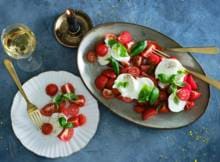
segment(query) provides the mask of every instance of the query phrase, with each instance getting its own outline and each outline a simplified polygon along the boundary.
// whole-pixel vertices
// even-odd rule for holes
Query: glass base
[[[32,72],[37,70],[41,67],[42,63],[42,57],[38,55],[34,55],[36,56],[30,56],[29,58],[25,59],[23,59],[17,60],[17,64],[20,69],[26,72]]]

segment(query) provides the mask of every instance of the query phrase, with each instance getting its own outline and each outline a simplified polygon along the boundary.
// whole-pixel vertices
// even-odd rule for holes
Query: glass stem
[[[31,62],[33,58],[31,55],[27,60],[29,62]]]

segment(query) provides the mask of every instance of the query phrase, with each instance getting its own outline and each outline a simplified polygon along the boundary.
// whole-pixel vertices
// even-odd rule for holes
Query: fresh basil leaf
[[[59,105],[63,100],[63,94],[59,94],[57,95],[52,99],[53,103],[56,103],[54,104]]]
[[[128,86],[128,82],[118,82],[117,85],[117,87],[121,87],[126,88]]]
[[[64,127],[67,123],[67,121],[65,117],[60,117],[58,120],[61,127]]]
[[[162,73],[158,75],[158,78],[161,83],[169,83],[170,84],[171,83],[171,79],[170,76],[169,76],[165,74],[162,74]]]
[[[117,43],[117,41],[113,39],[111,39],[107,41],[107,45],[111,47],[115,44]]]
[[[180,70],[178,70],[177,73],[180,74],[186,74],[186,70],[184,69]]]
[[[127,49],[121,44],[117,42],[118,43],[114,43],[112,47],[112,49],[115,53],[117,56],[122,57],[128,57]]]
[[[147,41],[140,41],[136,43],[131,50],[131,54],[129,55],[134,56],[135,56],[139,54],[144,51],[147,46]]]
[[[160,92],[158,91],[160,90],[156,87],[154,87],[150,95],[149,99],[150,105],[152,105],[156,102],[159,97]]]
[[[111,64],[113,69],[117,76],[118,74],[119,76],[119,63],[113,58],[111,58]]]
[[[72,124],[74,123],[68,122],[64,125],[64,128],[73,128],[74,125]]]
[[[152,87],[150,87],[146,85],[145,85],[141,88],[141,92],[140,90],[138,97],[138,102],[144,102],[148,101],[152,90]]]
[[[77,99],[77,96],[73,93],[65,93],[64,95],[63,93],[63,98],[67,100],[72,101]]]
[[[175,93],[174,99],[174,103],[178,104],[179,103],[179,99],[176,95]]]

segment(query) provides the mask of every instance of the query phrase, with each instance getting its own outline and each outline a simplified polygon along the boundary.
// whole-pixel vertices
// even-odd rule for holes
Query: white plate
[[[60,86],[68,82],[72,83],[75,87],[76,91],[76,94],[83,94],[86,99],[86,104],[84,107],[80,108],[80,112],[86,115],[87,119],[86,124],[81,127],[75,128],[74,136],[70,142],[65,142],[61,141],[56,137],[43,135],[40,130],[35,127],[31,122],[29,118],[27,113],[25,100],[23,98],[18,92],[14,98],[11,110],[11,114],[12,126],[14,132],[17,137],[26,148],[31,151],[38,155],[50,158],[54,158],[67,156],[71,154],[80,150],[85,147],[94,135],[97,129],[98,124],[99,120],[99,113],[97,101],[90,95],[88,91],[84,86],[80,78],[68,72],[62,71],[54,72],[56,71],[50,71],[42,73],[26,82],[23,87],[28,97],[37,107],[41,108],[50,101],[50,97],[46,96],[45,89],[46,85],[50,83],[54,83]]]

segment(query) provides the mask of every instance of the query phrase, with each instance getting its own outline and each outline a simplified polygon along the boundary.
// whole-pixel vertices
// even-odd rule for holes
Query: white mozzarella
[[[185,107],[187,102],[182,100],[179,100],[177,104],[174,100],[175,95],[173,93],[169,96],[168,101],[168,108],[173,112],[179,112],[184,110],[184,106]]]
[[[108,53],[104,56],[103,57],[99,56],[98,57],[98,63],[101,65],[106,65],[110,63],[109,58],[110,60],[111,56],[110,48],[108,48]]]
[[[155,70],[155,75],[157,79],[159,74],[164,74],[168,76],[170,76],[174,74],[177,74],[178,71],[183,70],[184,70],[184,68],[180,62],[178,60],[174,59],[163,59],[158,65]]]

